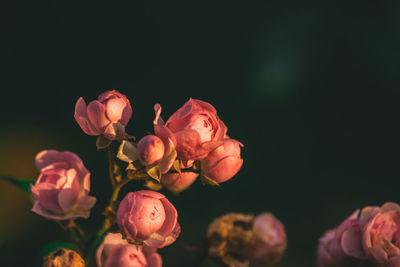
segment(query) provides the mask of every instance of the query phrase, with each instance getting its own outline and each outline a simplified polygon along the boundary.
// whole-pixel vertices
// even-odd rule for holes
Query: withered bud
[[[209,244],[209,255],[218,261],[230,266],[249,266],[249,261],[241,256],[243,248],[249,244],[253,236],[253,230],[254,216],[235,213],[229,213],[225,215],[217,218],[209,225],[207,232],[207,237]]]
[[[43,267],[85,267],[85,263],[84,261],[78,253],[72,250],[64,248],[60,248],[43,257]]]

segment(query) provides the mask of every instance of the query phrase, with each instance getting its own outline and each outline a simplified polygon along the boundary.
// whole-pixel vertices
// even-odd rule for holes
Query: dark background
[[[179,2],[149,0],[126,4],[110,1],[106,3],[77,1],[11,1],[0,8],[1,49],[1,80],[0,173],[22,178],[36,178],[38,174],[34,166],[34,155],[43,149],[71,150],[78,154],[91,172],[92,194],[99,198],[90,219],[79,221],[90,231],[96,231],[101,221],[101,212],[111,191],[107,176],[107,156],[105,151],[96,151],[95,138],[84,134],[73,118],[75,101],[82,95],[88,102],[107,89],[117,89],[131,100],[134,112],[126,130],[139,138],[152,130],[153,105],[161,102],[165,119],[192,96],[212,103],[229,129],[230,136],[243,142],[244,165],[238,175],[218,188],[202,185],[200,180],[178,197],[163,191],[178,210],[183,233],[175,244],[160,250],[165,266],[189,266],[192,256],[182,248],[202,238],[208,223],[214,218],[228,212],[258,213],[272,211],[286,226],[289,242],[286,256],[279,267],[308,267],[314,265],[317,240],[326,229],[332,228],[358,208],[367,205],[380,205],[387,201],[399,202],[399,168],[400,34],[400,1],[347,1],[341,4],[337,1],[296,1],[224,2],[185,1]],[[43,245],[68,239],[57,225],[30,212],[31,205],[25,195],[10,185],[0,181],[0,266],[40,266]],[[140,184],[130,183],[128,190],[137,190]],[[202,266],[215,266],[208,261]]]

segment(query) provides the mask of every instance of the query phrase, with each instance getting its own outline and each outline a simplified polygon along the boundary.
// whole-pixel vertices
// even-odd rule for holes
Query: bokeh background
[[[139,138],[152,130],[153,104],[162,103],[164,117],[169,116],[190,97],[202,99],[213,104],[228,127],[230,136],[244,143],[243,153],[244,165],[238,175],[218,188],[202,185],[200,180],[178,197],[163,191],[178,209],[183,232],[175,244],[161,250],[165,266],[189,266],[193,256],[182,247],[202,239],[209,221],[227,212],[258,213],[271,210],[286,226],[289,242],[286,256],[278,267],[314,267],[317,240],[326,229],[334,227],[356,209],[368,205],[380,205],[387,201],[400,202],[399,127],[400,79],[400,1],[307,1],[213,2],[195,1],[150,1],[123,3],[109,1],[105,3],[76,1],[11,1],[0,9],[1,48],[0,173],[20,178],[36,178],[38,174],[34,166],[34,155],[44,149],[70,150],[80,155],[92,175],[92,194],[99,198],[90,219],[79,221],[90,231],[96,231],[101,219],[100,212],[106,204],[110,189],[107,173],[107,156],[105,151],[96,151],[95,138],[85,135],[73,119],[75,101],[81,96],[90,101],[105,89],[116,89],[129,96],[135,112],[126,130]],[[16,188],[0,181],[0,266],[40,266],[44,246],[50,242],[68,240],[66,235],[57,225],[30,212],[31,205],[27,196]],[[126,190],[137,190],[139,184],[131,183]],[[202,266],[215,266],[210,260]]]

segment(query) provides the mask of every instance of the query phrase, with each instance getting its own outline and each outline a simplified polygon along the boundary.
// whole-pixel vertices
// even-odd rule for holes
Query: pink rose
[[[206,158],[201,161],[201,168],[202,174],[215,181],[221,183],[226,181],[233,177],[240,169],[244,160],[240,158],[241,147],[244,147],[241,143],[233,139],[225,139],[222,145],[213,150]]]
[[[255,218],[253,228],[253,236],[249,244],[244,250],[244,254],[246,259],[250,260],[250,266],[264,266],[268,264],[275,264],[281,260],[287,247],[287,242],[286,233],[283,225],[275,216],[270,213],[262,213]]]
[[[34,204],[32,211],[48,219],[64,220],[73,219],[80,217],[84,218],[88,218],[90,214],[90,210],[96,202],[96,198],[88,195],[90,188],[90,174],[83,164],[80,158],[75,154],[69,151],[61,152],[54,150],[46,150],[37,154],[36,159],[36,164],[37,168],[41,173],[35,185],[31,185],[31,189],[34,199]]]
[[[146,190],[128,193],[120,203],[117,213],[117,221],[118,225],[127,238],[134,240],[143,241],[144,244],[155,248],[160,248],[173,243],[180,233],[180,227],[177,221],[177,212],[175,208],[165,197],[165,196],[157,192]]]
[[[98,135],[103,135],[110,140],[121,139],[125,133],[125,128],[132,114],[132,109],[129,101],[126,96],[114,90],[110,91],[106,91],[98,96],[98,100],[91,101],[87,107],[83,97],[79,98],[75,107],[75,119],[79,125],[86,134],[95,136]]]
[[[118,233],[108,233],[105,237],[102,243],[98,248],[96,254],[96,261],[98,267],[162,267],[162,260],[160,255],[156,251],[156,250],[145,246],[145,247],[129,244],[126,240],[122,238],[122,234]]]
[[[360,217],[360,223],[362,231],[362,244],[366,253],[369,258],[378,264],[378,266],[400,266],[400,206],[394,203],[389,202],[380,207],[367,207],[362,210]]]
[[[198,160],[204,158],[211,151],[222,144],[228,128],[225,125],[219,118],[214,107],[208,103],[195,99],[190,99],[165,122],[160,118],[161,106],[157,103],[154,108],[156,112],[156,117],[154,121],[156,135],[162,138],[168,137],[172,140],[177,152],[179,158],[185,161],[192,160]]]
[[[196,179],[199,175],[198,173],[190,172],[182,172],[181,174],[177,173],[168,173],[163,175],[161,179],[161,183],[169,190],[176,192],[180,192],[188,188]]]
[[[318,252],[318,267],[339,266],[346,266],[350,267],[357,266],[364,266],[366,262],[366,256],[363,250],[361,240],[361,233],[359,220],[358,218],[359,210],[357,210],[348,218],[339,225],[336,229],[328,231],[319,241]]]
[[[137,145],[138,155],[139,158],[143,165],[147,166],[154,165],[160,163],[164,156],[165,147],[163,141],[158,137],[154,135],[147,135],[140,140]]]

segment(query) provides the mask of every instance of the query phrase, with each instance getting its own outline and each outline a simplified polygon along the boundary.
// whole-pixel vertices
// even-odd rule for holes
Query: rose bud
[[[250,265],[253,266],[266,266],[265,265],[278,263],[284,255],[287,245],[286,233],[283,225],[275,216],[270,213],[264,213],[255,217],[253,228],[253,235],[248,245],[245,246],[243,253],[244,257],[250,260]]]
[[[362,231],[362,244],[367,257],[373,261],[379,266],[399,266],[400,258],[400,206],[394,203],[389,202],[380,207],[367,207],[362,210],[360,217],[360,223]]]
[[[105,237],[102,243],[98,248],[96,254],[96,261],[98,267],[122,267],[126,266],[143,267],[162,267],[162,261],[161,256],[157,253],[155,249],[129,244],[126,240],[122,238],[122,234],[118,233],[108,233]]]
[[[62,220],[73,219],[80,217],[84,218],[88,218],[90,214],[90,210],[96,202],[96,198],[88,195],[90,188],[90,172],[86,169],[81,160],[77,155],[69,151],[61,152],[54,150],[46,150],[37,154],[36,159],[36,166],[40,173],[39,177],[35,185],[31,185],[31,190],[34,200],[34,204],[32,211],[48,219]]]
[[[201,168],[202,174],[211,179],[219,183],[225,182],[234,176],[240,169],[244,160],[240,158],[241,147],[244,147],[241,143],[233,139],[225,139],[222,145],[217,148],[210,153],[209,153],[207,157],[201,161]]]
[[[222,144],[226,134],[227,128],[224,123],[220,120],[214,107],[208,103],[195,99],[190,99],[168,119],[165,124],[160,116],[161,110],[161,106],[157,103],[154,108],[156,113],[156,117],[154,121],[154,125],[156,135],[163,139],[169,138],[173,141],[179,158],[184,161],[191,160],[199,160],[205,157],[214,149]]]
[[[196,179],[199,175],[198,173],[190,172],[182,172],[181,174],[177,173],[168,173],[163,175],[161,179],[161,183],[169,190],[177,193],[182,191],[188,188]]]
[[[48,255],[47,255],[43,257],[43,267],[85,267],[85,263],[81,256],[76,252],[72,250],[64,248],[59,248],[54,251]]]
[[[138,155],[139,159],[142,163],[143,165],[148,166],[154,165],[160,163],[163,158],[164,154],[165,147],[163,141],[158,137],[154,135],[147,135],[140,140],[137,145]]]
[[[364,266],[366,263],[366,256],[363,250],[361,240],[361,233],[359,220],[358,218],[359,210],[357,210],[348,218],[341,223],[336,229],[328,231],[319,241],[318,250],[318,267],[339,266]]]
[[[103,135],[109,140],[122,139],[125,133],[125,128],[132,114],[132,109],[129,101],[126,96],[114,90],[110,91],[106,91],[98,96],[98,100],[91,101],[87,106],[83,98],[79,98],[75,107],[75,119],[85,133],[92,136]]]
[[[180,233],[180,227],[177,221],[177,212],[175,208],[165,197],[165,196],[157,192],[146,190],[128,193],[123,199],[120,204],[117,211],[117,221],[118,225],[127,239],[134,241],[143,241],[144,244],[155,248],[160,248],[173,243]]]

